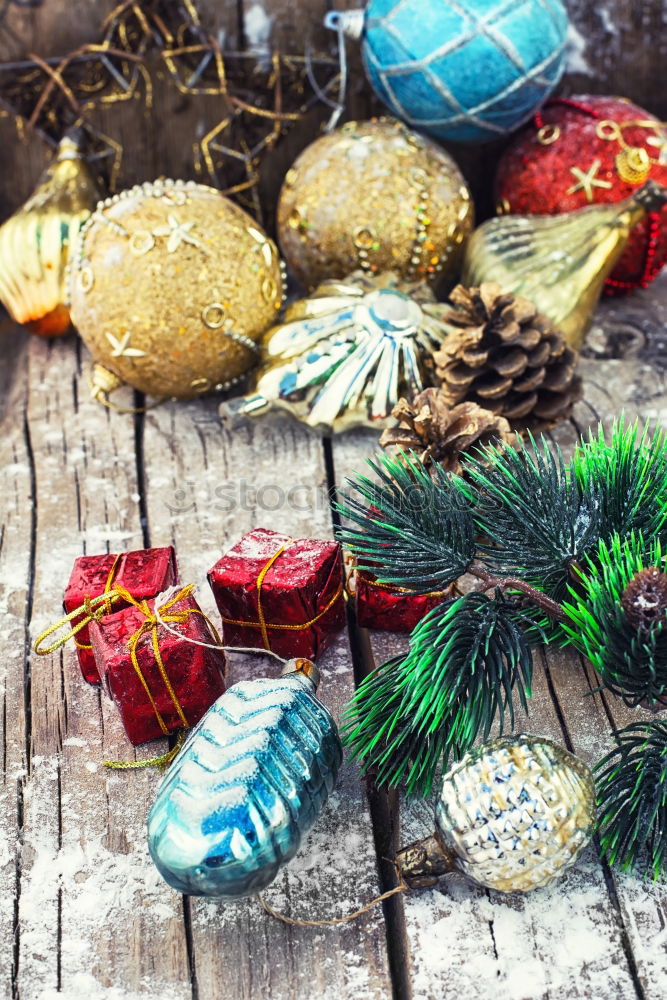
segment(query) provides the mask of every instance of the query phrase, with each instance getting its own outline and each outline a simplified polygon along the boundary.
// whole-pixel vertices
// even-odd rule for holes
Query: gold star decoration
[[[171,212],[168,216],[168,221],[166,225],[157,227],[153,231],[154,236],[163,237],[167,237],[167,252],[171,254],[175,252],[182,244],[189,244],[198,248],[207,254],[206,246],[190,232],[195,223],[192,221],[180,222]]]
[[[112,348],[111,356],[115,358],[126,357],[132,358],[147,357],[147,354],[139,349],[131,347],[130,344],[132,333],[128,330],[119,338],[115,337],[112,333],[107,332],[106,336]]]
[[[566,193],[570,195],[579,191],[584,191],[587,202],[591,204],[594,200],[594,188],[610,189],[612,186],[611,182],[603,180],[597,178],[596,175],[601,165],[601,160],[595,159],[586,173],[578,166],[571,167],[570,171],[576,179],[576,183],[569,188]]]

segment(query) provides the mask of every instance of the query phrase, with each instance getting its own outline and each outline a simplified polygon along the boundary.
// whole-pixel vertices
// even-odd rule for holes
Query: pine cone
[[[464,400],[471,401],[508,419],[515,426],[545,426],[568,416],[574,403],[581,396],[581,380],[574,374],[578,355],[567,346],[548,318],[537,312],[536,307],[525,298],[503,293],[499,285],[489,282],[475,288],[455,287],[449,301],[455,306],[444,318],[450,330],[441,348],[433,357],[444,398],[452,406]]]
[[[507,420],[473,403],[465,402],[451,408],[444,394],[437,388],[428,388],[417,395],[411,404],[405,399],[401,399],[391,413],[399,421],[398,425],[386,429],[380,439],[381,447],[416,451],[425,465],[437,463],[449,471],[459,473],[461,469],[460,457],[462,453],[492,442],[503,441],[508,443],[514,439]]]
[[[651,567],[640,571],[630,580],[625,588],[621,598],[621,604],[628,620],[631,625],[639,630],[647,631],[657,625],[664,625],[667,613],[667,575],[655,567]]]

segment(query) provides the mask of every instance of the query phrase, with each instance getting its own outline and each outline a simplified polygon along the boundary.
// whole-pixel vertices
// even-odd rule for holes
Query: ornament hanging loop
[[[336,127],[345,109],[348,70],[345,40],[346,36],[356,39],[360,38],[363,30],[364,18],[364,10],[354,10],[349,12],[333,11],[328,12],[324,19],[324,25],[327,29],[335,31],[337,36],[337,49],[339,68],[339,83],[337,100],[333,101],[322,91],[314,77],[309,48],[306,53],[307,70],[309,81],[319,99],[333,110],[324,128],[324,132],[330,132]]]
[[[365,15],[365,10],[363,8],[346,11],[330,11],[325,15],[323,23],[325,28],[341,33],[348,38],[357,41],[361,38],[364,29]]]
[[[343,917],[317,920],[304,920],[293,918],[279,912],[269,905],[261,894],[257,894],[257,900],[267,914],[288,925],[302,927],[315,927],[334,926],[348,923],[357,919],[368,912],[377,905],[398,894],[406,892],[412,887],[402,881],[399,885],[376,897],[357,910]]]

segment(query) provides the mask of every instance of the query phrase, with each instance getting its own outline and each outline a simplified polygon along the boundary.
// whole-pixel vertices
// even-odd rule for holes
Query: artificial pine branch
[[[658,536],[667,541],[667,439],[663,431],[657,430],[651,436],[647,424],[640,430],[637,422],[625,428],[621,420],[613,423],[610,442],[606,443],[602,427],[598,424],[597,435],[590,431],[588,439],[581,442],[575,451],[572,464],[581,495],[599,497],[600,506],[599,529],[601,538],[609,542],[614,532],[623,537],[640,531],[647,540]]]
[[[629,703],[662,704],[667,698],[667,583],[660,540],[667,544],[667,446],[664,435],[615,424],[608,445],[601,430],[580,445],[569,464],[543,440],[518,447],[486,448],[467,458],[465,480],[436,469],[433,479],[415,454],[370,463],[377,481],[361,476],[352,484],[356,493],[338,506],[352,524],[338,535],[380,580],[420,592],[444,588],[465,571],[478,578],[477,590],[435,608],[412,633],[408,654],[391,660],[363,682],[348,708],[345,741],[382,785],[405,782],[409,792],[428,792],[439,764],[464,753],[479,734],[487,737],[495,718],[513,720],[513,695],[526,707],[532,668],[530,648],[547,618],[559,626],[541,639],[568,636],[591,660],[606,685]],[[666,819],[654,811],[656,795],[664,796],[661,781],[636,787],[638,825],[615,836],[622,810],[606,819],[609,849],[623,860],[648,836],[655,856],[663,861]],[[630,788],[632,757],[622,755],[604,780],[606,789]],[[652,729],[650,751],[655,762],[667,746],[667,727]]]
[[[465,572],[474,556],[475,544],[473,519],[451,476],[438,466],[430,473],[417,456],[403,453],[399,460],[382,455],[368,463],[380,482],[360,475],[349,482],[358,496],[348,495],[336,507],[343,517],[359,527],[342,528],[337,537],[356,555],[359,569],[372,571],[379,582],[395,584],[420,594],[444,589]]]
[[[551,450],[543,437],[540,448],[531,436],[529,447],[522,443],[518,448],[489,446],[480,450],[476,459],[467,461],[467,481],[461,481],[461,489],[474,509],[476,523],[480,537],[479,552],[483,562],[496,573],[520,577],[558,600],[565,596],[572,568],[598,540],[600,530],[598,497],[593,490],[580,490],[569,466],[565,465],[559,448]]]
[[[480,581],[480,585],[475,589],[486,592],[491,589],[497,589],[504,593],[515,591],[527,597],[532,605],[542,610],[551,620],[563,623],[567,620],[567,615],[561,606],[541,591],[517,577],[509,577],[495,576],[482,567],[473,564],[468,568],[468,572]]]
[[[614,534],[609,545],[601,540],[596,556],[588,561],[580,573],[580,587],[571,590],[571,600],[563,606],[569,620],[563,626],[573,644],[587,656],[606,687],[632,707],[644,701],[651,707],[662,702],[667,695],[667,579],[660,541],[646,542],[640,532],[624,539]]]
[[[667,722],[655,721],[649,723],[630,726],[614,734],[618,745],[594,767],[598,794],[598,826],[602,848],[611,863],[619,862],[624,870],[633,870],[639,866],[645,851],[654,878],[658,878],[667,864]]]
[[[445,768],[451,755],[457,758],[470,749],[479,734],[488,739],[494,720],[498,719],[501,733],[506,713],[512,728],[514,724],[513,693],[517,694],[524,711],[531,692],[532,656],[522,630],[522,614],[498,593],[494,598],[474,591],[447,602],[430,612],[412,633],[408,655],[391,660],[362,683],[348,707],[343,737],[353,756],[361,758],[363,770],[373,769],[379,784],[396,785],[404,781],[408,793],[428,794],[440,764]]]

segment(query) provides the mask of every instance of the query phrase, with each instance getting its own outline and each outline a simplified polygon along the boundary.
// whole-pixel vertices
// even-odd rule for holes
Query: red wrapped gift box
[[[140,608],[130,606],[90,623],[90,635],[98,671],[108,692],[116,703],[129,739],[135,746],[176,730],[195,725],[213,703],[225,690],[223,678],[225,659],[222,651],[198,646],[180,639],[179,635],[204,643],[218,642],[187,586],[181,599],[164,602],[159,596],[161,618],[168,623],[169,629],[156,623],[153,616],[156,598],[143,603],[148,615]],[[154,641],[159,649],[159,661],[155,654]]]
[[[209,572],[208,578],[223,620],[223,634],[226,645],[269,649],[281,656],[315,658],[345,625],[345,615],[340,545],[336,542],[316,539],[294,539],[269,529],[255,529],[245,535]]]
[[[423,595],[416,595],[402,588],[386,584],[378,584],[373,576],[367,572],[357,572],[355,580],[355,601],[357,622],[360,627],[399,632],[411,632],[427,613],[455,595],[451,587],[444,591],[436,591]]]
[[[64,608],[67,615],[83,605],[86,597],[90,599],[100,596],[117,584],[121,586],[139,600],[152,597],[178,582],[178,573],[174,547],[165,547],[133,551],[120,554],[106,554],[80,557],[76,559],[64,597]],[[89,627],[85,626],[77,635],[75,639],[81,671],[86,681],[99,684],[100,680],[90,642]],[[110,606],[110,610],[116,610],[127,606],[127,602],[116,600]],[[73,627],[81,618],[77,618],[72,621]]]

